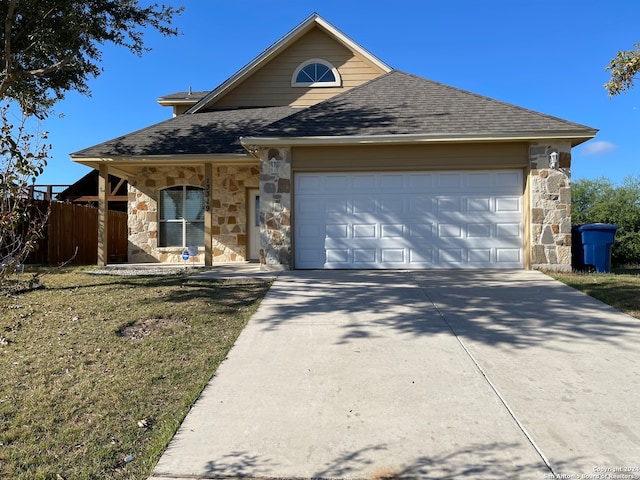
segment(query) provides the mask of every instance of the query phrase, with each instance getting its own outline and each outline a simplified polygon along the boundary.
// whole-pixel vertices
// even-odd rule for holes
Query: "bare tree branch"
[[[12,60],[11,29],[13,22],[15,8],[17,0],[10,0],[6,17],[5,16],[4,31],[4,37],[5,75],[0,84],[0,97],[4,97],[5,94],[13,80],[11,77],[12,75]]]

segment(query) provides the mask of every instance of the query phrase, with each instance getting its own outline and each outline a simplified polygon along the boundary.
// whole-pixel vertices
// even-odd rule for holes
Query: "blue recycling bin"
[[[582,241],[582,234],[579,229],[581,225],[573,225],[572,228],[571,252],[572,266],[574,270],[579,271],[586,271],[587,267],[584,261],[584,247]]]
[[[611,251],[612,247],[618,227],[617,225],[600,223],[581,225],[578,229],[582,236],[583,257],[584,265],[589,266],[593,265],[598,273],[603,273],[610,272],[611,266]]]

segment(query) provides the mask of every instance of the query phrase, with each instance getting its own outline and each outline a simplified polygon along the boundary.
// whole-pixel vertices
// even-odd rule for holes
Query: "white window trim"
[[[341,77],[336,68],[326,60],[315,58],[306,61],[300,64],[295,70],[291,79],[291,87],[312,87],[314,88],[319,87],[339,87],[342,85],[341,81]],[[309,65],[315,63],[322,64],[331,70],[336,81],[328,82],[296,82],[296,79],[300,71]]]

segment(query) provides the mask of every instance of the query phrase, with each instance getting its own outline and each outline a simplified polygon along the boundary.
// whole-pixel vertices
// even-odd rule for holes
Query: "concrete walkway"
[[[227,477],[260,478],[506,478],[541,479],[570,474],[578,478],[640,478],[640,323],[536,271],[435,271],[413,272],[357,271],[295,271],[281,274],[240,338],[184,422],[155,469],[154,479],[222,478]],[[606,473],[630,477],[586,477]]]

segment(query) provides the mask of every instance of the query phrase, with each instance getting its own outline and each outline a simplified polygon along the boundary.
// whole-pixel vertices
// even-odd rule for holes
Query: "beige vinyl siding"
[[[174,105],[174,112],[173,110],[174,116],[176,116],[181,115],[194,105],[195,104],[180,104],[178,105]]]
[[[380,145],[317,147],[292,147],[292,168],[297,171],[356,171],[415,170],[426,169],[431,170],[525,168],[528,164],[528,149],[525,143],[506,143],[502,144],[486,143],[471,143],[454,145],[439,144],[435,145]]]
[[[276,58],[258,70],[241,84],[209,106],[215,108],[273,106],[289,105],[298,106],[309,106],[336,95],[386,73],[363,57],[357,56],[343,45],[326,34],[317,26],[304,35],[299,40],[279,54]],[[342,82],[342,87],[291,87],[292,74],[300,64],[314,58],[322,59],[331,63],[339,72]]]

